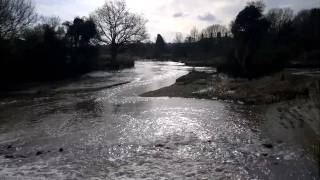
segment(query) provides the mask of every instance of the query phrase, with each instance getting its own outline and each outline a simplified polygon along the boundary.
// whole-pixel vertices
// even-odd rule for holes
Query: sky
[[[147,27],[151,42],[154,41],[157,34],[161,34],[168,43],[174,39],[176,33],[181,33],[185,36],[189,34],[190,30],[194,27],[200,30],[212,24],[220,24],[229,26],[231,20],[233,20],[236,16],[245,6],[248,0],[126,0],[127,5],[131,12],[139,14],[148,20]],[[71,20],[77,16],[87,16],[95,10],[103,5],[106,0],[34,0],[35,2],[38,13],[45,16],[59,16],[62,21]],[[320,0],[264,0],[268,9],[278,7],[289,7],[297,11],[308,8],[316,7],[320,7]]]

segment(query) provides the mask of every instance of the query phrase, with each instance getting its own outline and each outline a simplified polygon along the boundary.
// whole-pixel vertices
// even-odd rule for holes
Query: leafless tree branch
[[[93,14],[92,17],[95,21],[102,37],[103,42],[110,44],[115,44],[120,45],[136,41],[141,41],[147,39],[147,33],[145,25],[146,25],[146,20],[142,17],[136,14],[130,13],[126,5],[125,1],[121,0],[114,0],[112,1],[107,1],[102,8],[97,9]]]
[[[37,17],[35,13],[35,8],[33,4],[30,0],[0,0],[0,38],[4,38],[9,39],[11,38],[18,37],[24,29],[34,22],[35,22]]]

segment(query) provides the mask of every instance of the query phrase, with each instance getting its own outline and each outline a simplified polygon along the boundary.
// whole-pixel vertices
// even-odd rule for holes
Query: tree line
[[[307,67],[320,68],[320,48],[319,44],[320,40],[320,9],[316,8],[304,10],[296,13],[291,8],[274,8],[265,13],[265,4],[261,1],[255,1],[253,2],[248,2],[244,9],[239,12],[228,28],[222,25],[216,24],[210,26],[202,30],[195,28],[191,30],[189,35],[184,38],[182,34],[178,32],[172,43],[167,43],[163,46],[163,38],[159,34],[155,46],[155,57],[159,56],[159,50],[161,53],[160,58],[169,59],[202,61],[204,60],[217,67],[219,71],[227,73],[236,76],[252,78],[263,76],[281,70],[285,67]]]
[[[117,55],[120,48],[129,43],[141,41],[148,37],[145,26],[146,21],[142,16],[129,12],[124,0],[107,1],[104,5],[93,12],[87,17],[75,17],[73,21],[69,22],[61,22],[60,17],[43,17],[38,15],[35,11],[35,4],[30,0],[0,0],[0,81],[6,83],[12,83],[30,81],[40,81],[57,80],[72,77],[97,69],[107,68],[107,66],[117,67]],[[102,53],[110,53],[110,56],[102,56]]]
[[[118,54],[128,54],[131,60],[133,56],[156,59],[187,60],[202,60],[209,61],[217,67],[219,71],[238,76],[252,78],[262,76],[279,70],[290,65],[319,65],[320,50],[319,46],[320,38],[320,8],[315,8],[301,11],[297,13],[288,8],[274,8],[265,13],[265,4],[261,1],[249,2],[238,14],[228,27],[217,24],[212,25],[202,30],[193,27],[188,36],[184,37],[181,33],[177,33],[173,43],[166,43],[164,38],[159,33],[155,43],[148,41],[148,34],[146,28],[146,20],[140,15],[130,12],[124,0],[117,0],[107,1],[104,5],[93,12],[87,17],[76,17],[70,22],[61,22],[60,17],[40,17],[35,11],[35,6],[31,0],[0,0],[0,81],[9,83],[16,82],[57,80],[76,76],[97,69],[109,67],[116,67],[125,62],[119,60]]]

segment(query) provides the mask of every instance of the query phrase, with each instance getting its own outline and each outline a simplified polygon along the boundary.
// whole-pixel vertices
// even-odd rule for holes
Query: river
[[[11,179],[316,179],[320,177],[318,167],[313,161],[309,154],[299,147],[281,142],[273,142],[261,132],[260,127],[263,117],[250,106],[240,105],[224,101],[175,98],[149,98],[139,97],[140,94],[174,84],[176,79],[186,74],[193,69],[180,63],[170,62],[157,62],[137,61],[135,68],[112,72],[96,72],[88,74],[76,80],[56,84],[44,92],[30,95],[18,95],[0,99],[0,178]],[[202,71],[209,70],[204,68],[195,68]]]

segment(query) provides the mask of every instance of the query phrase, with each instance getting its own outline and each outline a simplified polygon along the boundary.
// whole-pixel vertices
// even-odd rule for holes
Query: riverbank
[[[263,119],[262,132],[276,142],[284,142],[298,144],[312,153],[319,162],[320,158],[319,142],[320,144],[320,119],[320,78],[288,72],[283,72],[267,77],[250,81],[243,79],[230,78],[224,75],[192,71],[187,75],[178,79],[174,85],[143,94],[144,97],[172,97],[195,98],[219,100],[223,100],[233,102],[240,104],[254,105],[258,108],[262,115]]]
[[[246,104],[257,105],[270,104],[294,99],[300,97],[308,97],[312,91],[318,91],[315,89],[319,89],[319,80],[311,77],[291,74],[287,72],[280,73],[263,78],[250,81],[243,79],[230,78],[224,75],[217,75],[219,74],[201,72],[191,71],[189,74],[178,79],[174,85],[143,94],[142,96],[149,97],[155,97],[162,96],[173,97],[196,98],[214,99],[229,100]]]
[[[158,90],[145,93],[140,96],[147,97],[162,97],[160,96],[173,97],[194,98],[209,98],[208,94],[204,93],[197,93],[202,90],[206,89],[213,73],[199,72],[194,71],[186,75],[181,77],[176,80],[176,83],[168,87],[165,87]]]

